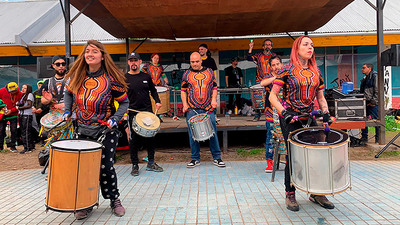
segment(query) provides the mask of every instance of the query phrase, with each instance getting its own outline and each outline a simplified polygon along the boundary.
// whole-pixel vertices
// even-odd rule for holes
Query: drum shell
[[[214,135],[214,131],[212,127],[211,122],[209,115],[205,114],[199,114],[192,117],[188,120],[189,125],[189,129],[190,129],[192,134],[192,138],[196,141],[203,141],[208,140]],[[193,120],[198,116],[202,116],[206,117],[205,119],[200,122],[193,122]]]
[[[157,91],[160,101],[162,105],[160,109],[157,112],[157,114],[163,114],[168,112],[170,108],[170,89],[166,87],[164,87],[156,86]],[[151,98],[152,109],[155,114],[156,109],[155,108],[155,102],[153,98],[151,96],[150,100]]]
[[[251,95],[252,105],[254,109],[264,109],[265,107],[265,88],[263,87],[259,84],[258,84],[250,87],[250,91]]]
[[[157,134],[160,129],[159,120],[155,115],[149,112],[141,112],[137,114],[136,114],[132,121],[132,128],[134,132],[141,136],[146,137],[153,137]],[[139,117],[143,117],[144,116],[148,116],[153,117],[154,120],[158,120],[158,126],[154,127],[146,127],[137,121],[138,116]]]
[[[348,138],[342,142],[334,145],[316,146],[301,144],[291,139],[297,131],[311,128],[302,128],[291,133],[289,136],[291,176],[291,181],[294,186],[300,190],[311,194],[324,195],[331,195],[340,193],[348,189],[351,183],[350,176],[350,164],[348,154]],[[339,132],[343,131],[335,130]]]
[[[62,140],[51,143],[49,163],[49,171],[45,204],[47,208],[57,211],[64,212],[71,212],[88,208],[98,204],[99,181],[101,161],[102,145],[97,143],[101,147],[92,149],[83,149],[86,147],[82,143],[82,150],[69,149],[65,148],[54,147],[55,143],[63,141],[80,141],[78,140]]]

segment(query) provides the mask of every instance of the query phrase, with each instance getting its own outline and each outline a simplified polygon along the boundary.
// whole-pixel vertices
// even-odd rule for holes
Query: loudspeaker
[[[52,57],[38,57],[37,60],[37,72],[38,78],[49,78],[55,75],[55,72],[53,68],[51,67],[52,63]],[[73,63],[75,59],[75,57],[71,57],[66,59],[68,67],[65,69],[69,70]]]
[[[400,66],[400,45],[392,45],[392,47],[391,48],[384,51],[381,56],[381,61],[383,66]]]
[[[52,57],[38,57],[37,60],[37,72],[38,78],[49,78],[53,76],[54,76],[55,73],[53,68],[51,67],[52,63]]]

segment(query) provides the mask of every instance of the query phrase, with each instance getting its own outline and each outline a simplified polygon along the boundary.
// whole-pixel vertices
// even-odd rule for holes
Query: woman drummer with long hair
[[[164,71],[163,65],[159,64],[160,60],[160,55],[156,53],[153,53],[150,58],[152,60],[143,66],[142,71],[150,75],[155,86],[165,86],[169,84],[168,80]]]
[[[293,44],[290,59],[290,64],[284,67],[278,74],[271,91],[269,99],[271,104],[277,109],[280,116],[280,124],[287,148],[288,146],[288,136],[290,132],[304,127],[302,121],[298,120],[293,120],[293,117],[304,114],[309,115],[312,111],[314,106],[313,104],[316,97],[319,107],[323,113],[323,122],[327,123],[330,117],[326,100],[323,91],[325,87],[322,76],[317,66],[313,44],[313,42],[309,36],[305,35],[296,39]],[[290,160],[287,155],[287,160],[285,173],[286,207],[292,211],[299,211],[299,206],[295,197],[295,187],[290,182],[290,178],[291,174],[289,168]],[[310,200],[320,205],[325,208],[333,209],[334,205],[325,196],[315,195],[310,195]],[[287,106],[285,109],[277,97],[282,87],[283,93],[283,100]],[[315,120],[313,120],[310,126],[316,126]],[[308,120],[308,117],[303,117],[302,119]],[[288,155],[290,155],[289,148],[288,149]]]
[[[65,109],[64,118],[69,118],[71,115],[72,104],[75,103],[79,138],[84,138],[96,140],[100,135],[98,131],[104,126],[99,122],[103,121],[107,123],[109,128],[115,128],[127,110],[129,103],[126,92],[127,86],[124,75],[120,69],[116,66],[102,43],[95,40],[89,40],[80,54],[66,77],[69,81],[64,95]],[[106,199],[110,199],[113,213],[117,216],[122,216],[126,213],[119,198],[120,194],[117,185],[117,178],[115,170],[113,166],[115,153],[118,141],[118,132],[107,132],[103,142],[104,148],[102,152],[100,183],[102,196]],[[86,218],[92,209],[87,209],[78,211],[74,214],[77,219],[82,219]],[[117,111],[113,103],[115,99],[119,104]]]

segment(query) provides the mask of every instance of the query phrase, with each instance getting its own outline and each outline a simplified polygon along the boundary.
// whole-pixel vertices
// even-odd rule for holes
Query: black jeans
[[[34,149],[35,148],[34,141],[32,135],[32,124],[33,116],[31,115],[22,115],[19,117],[20,121],[21,133],[24,149],[25,151]]]
[[[1,120],[0,123],[0,149],[2,150],[5,137],[6,137],[6,129],[7,123],[9,120],[10,124],[11,140],[11,142],[9,147],[14,149],[16,145],[17,135],[17,118],[13,118],[15,119],[5,120]]]
[[[134,131],[133,131],[132,127],[134,116],[138,113],[134,112],[129,112],[128,117],[128,124],[130,135],[129,145],[130,153],[132,164],[137,164],[139,163],[138,152],[142,147],[146,147],[147,148],[148,156],[148,163],[150,164],[154,163],[155,147],[155,137],[144,137],[139,135]]]
[[[279,117],[282,132],[285,142],[287,150],[286,160],[285,173],[285,178],[284,182],[285,186],[285,191],[288,192],[292,192],[296,190],[296,188],[292,185],[291,184],[291,176],[290,165],[291,163],[289,155],[290,155],[290,148],[288,145],[288,137],[289,133],[298,129],[303,128],[303,124],[307,124],[307,121],[302,122],[300,121],[296,121],[293,123],[286,124],[286,123],[283,118]],[[311,126],[317,126],[317,124],[315,120],[313,120],[310,125]]]

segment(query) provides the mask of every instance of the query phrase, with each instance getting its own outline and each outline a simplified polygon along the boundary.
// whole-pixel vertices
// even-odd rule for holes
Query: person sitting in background
[[[0,122],[0,151],[4,150],[3,149],[3,145],[6,134],[6,127],[8,122],[10,123],[11,141],[9,144],[10,152],[17,152],[16,146],[17,136],[18,136],[17,131],[17,124],[18,110],[16,107],[17,102],[20,100],[23,94],[19,89],[18,85],[14,82],[9,82],[5,87],[0,89],[0,98],[6,106],[6,108],[3,119]]]
[[[28,84],[24,84],[22,87],[22,93],[24,94],[20,101],[19,101],[17,105],[17,109],[19,110],[19,123],[21,128],[21,132],[22,140],[24,148],[20,153],[21,154],[29,153],[33,151],[35,148],[34,141],[32,135],[32,124],[33,116],[32,107],[34,99],[34,97],[32,93],[32,86]]]

